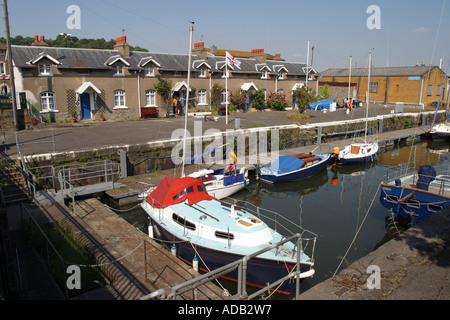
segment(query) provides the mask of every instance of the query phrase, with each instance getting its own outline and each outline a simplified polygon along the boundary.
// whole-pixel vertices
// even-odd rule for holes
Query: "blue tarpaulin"
[[[237,175],[225,176],[224,179],[224,186],[232,185],[233,184],[237,182],[244,182],[245,187],[246,185],[246,181],[242,173]]]
[[[280,156],[277,160],[271,163],[268,167],[269,168],[279,173],[289,172],[291,171],[298,170],[304,163],[304,161],[295,157],[289,156]]]
[[[309,109],[320,110],[326,109],[330,109],[330,105],[336,102],[332,99],[324,99],[316,102],[310,103],[309,104]]]

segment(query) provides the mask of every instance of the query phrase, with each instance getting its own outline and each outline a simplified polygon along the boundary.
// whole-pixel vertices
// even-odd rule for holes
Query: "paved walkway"
[[[22,154],[26,155],[48,153],[53,152],[53,138],[55,143],[55,152],[64,152],[96,149],[111,146],[143,144],[154,141],[170,139],[174,130],[184,128],[184,118],[176,118],[142,119],[134,121],[114,121],[98,122],[84,121],[73,125],[56,123],[42,127],[40,131],[36,129],[20,131],[17,135],[20,143],[27,143],[21,146]],[[203,133],[209,129],[216,129],[223,131],[230,129],[235,129],[235,119],[240,118],[240,128],[248,128],[285,125],[296,123],[302,125],[334,121],[351,120],[365,118],[366,108],[358,107],[348,114],[342,109],[337,109],[337,111],[324,113],[320,111],[309,110],[305,112],[311,117],[306,120],[291,120],[286,116],[293,111],[282,111],[235,113],[229,115],[229,123],[225,124],[225,116],[218,116],[218,121],[206,120],[189,117],[188,128],[191,135],[195,135],[194,122],[201,123]],[[17,158],[16,137],[16,132],[9,131],[5,133],[6,153],[12,158]],[[393,106],[371,105],[369,109],[369,117],[391,113],[396,108]],[[430,107],[423,109],[418,106],[404,106],[404,112],[436,111]],[[48,129],[53,129],[54,137]]]

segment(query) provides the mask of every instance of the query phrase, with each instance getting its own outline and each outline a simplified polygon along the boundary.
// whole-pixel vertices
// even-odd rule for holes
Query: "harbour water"
[[[243,200],[280,213],[290,220],[317,234],[318,238],[315,251],[315,267],[316,273],[313,278],[302,281],[301,288],[302,292],[323,281],[332,277],[339,267],[343,268],[367,254],[390,239],[390,220],[386,218],[389,211],[382,206],[379,200],[379,184],[383,180],[386,170],[400,164],[415,163],[416,170],[423,164],[432,164],[437,171],[448,171],[450,167],[450,143],[420,140],[409,144],[401,143],[380,152],[373,163],[367,164],[339,166],[329,166],[318,175],[303,180],[272,185],[259,181],[252,177],[250,185],[244,190],[232,197],[237,200]],[[136,204],[120,208],[119,214],[133,225],[146,230],[145,221],[141,209]],[[126,210],[133,207],[133,210]]]

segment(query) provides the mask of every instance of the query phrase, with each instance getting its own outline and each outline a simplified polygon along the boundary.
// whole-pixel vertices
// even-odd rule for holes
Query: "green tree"
[[[324,85],[320,87],[319,92],[319,100],[324,99],[330,99],[331,97],[331,89],[329,85]]]
[[[265,101],[265,96],[264,91],[260,89],[255,92],[253,99],[252,106],[258,110],[262,110],[265,109],[266,106]]]
[[[241,89],[233,93],[230,90],[230,103],[238,109],[242,109],[244,108],[247,96],[247,93]]]
[[[220,106],[222,90],[223,92],[224,88],[222,85],[215,83],[211,88],[211,92],[210,103],[211,107],[215,108],[219,106]]]
[[[166,109],[166,111],[170,111],[171,105],[171,98],[172,82],[171,80],[162,78],[160,75],[157,75],[158,82],[156,83],[155,83],[154,87],[156,91],[161,97],[163,101],[164,106]]]
[[[308,107],[309,103],[314,102],[318,100],[314,90],[311,89],[304,86],[303,87],[297,88],[293,93],[293,98],[295,99],[297,108],[300,113],[304,113],[304,112]]]

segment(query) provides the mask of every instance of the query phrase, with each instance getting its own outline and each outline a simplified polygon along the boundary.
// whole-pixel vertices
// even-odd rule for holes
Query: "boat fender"
[[[195,256],[194,255],[193,262],[193,268],[197,273],[198,271],[198,258]]]
[[[153,227],[151,221],[148,226],[148,234],[151,239],[155,238],[154,237]]]
[[[176,256],[176,253],[177,249],[174,243],[171,248],[171,251],[172,255]]]
[[[339,147],[334,147],[332,151],[333,154],[338,155],[339,155],[340,151]]]

